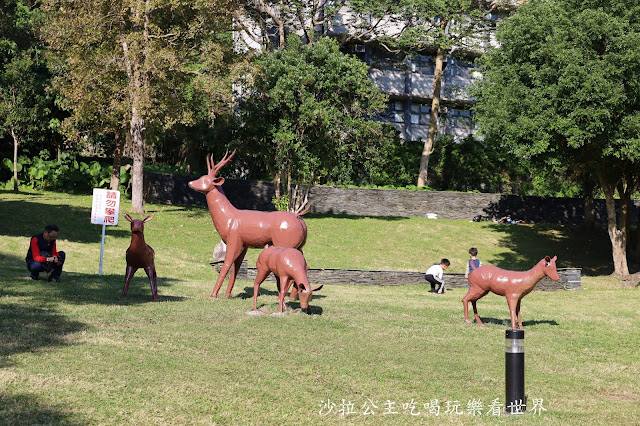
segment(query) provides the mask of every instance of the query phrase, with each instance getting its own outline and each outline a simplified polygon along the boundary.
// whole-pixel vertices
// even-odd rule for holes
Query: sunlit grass
[[[485,327],[464,324],[460,288],[439,296],[426,294],[427,285],[380,287],[328,285],[314,295],[312,316],[301,314],[297,302],[289,302],[286,316],[250,316],[252,282],[238,281],[231,298],[212,300],[208,297],[216,276],[208,263],[218,238],[206,209],[148,205],[148,213],[155,216],[145,227],[146,241],[156,249],[161,303],[152,303],[148,278],[139,270],[125,299],[119,298],[125,268],[124,254],[130,239],[127,221],[107,230],[102,277],[98,275],[101,227],[89,224],[90,197],[50,193],[18,194],[0,192],[0,424],[481,424],[636,424],[640,414],[638,289],[623,289],[620,281],[606,275],[583,276],[583,291],[533,292],[521,302],[526,335],[526,394],[531,399],[543,399],[541,416],[501,417],[486,414],[488,405],[497,398],[504,404],[504,330],[510,325],[505,299],[490,294],[477,303]],[[585,235],[574,228],[539,225],[527,227],[436,220],[308,217],[309,237],[305,255],[313,267],[422,270],[441,257],[450,257],[454,273],[463,271],[469,245],[478,246],[483,261],[514,269],[527,268],[546,252],[558,254],[561,266],[587,267],[592,271],[607,269],[610,254],[586,243],[600,234]],[[61,226],[59,247],[69,254],[62,282],[29,281],[24,262],[28,238],[50,221]],[[261,288],[259,308],[268,313],[277,311],[276,285],[267,282]],[[482,401],[483,416],[472,417],[465,408],[472,399]],[[439,399],[441,415],[428,414],[423,404]],[[447,404],[457,401],[463,414],[445,414]],[[364,415],[363,405],[375,403],[374,414]],[[339,414],[350,402],[355,414]],[[255,250],[248,255],[250,265],[259,251]]]

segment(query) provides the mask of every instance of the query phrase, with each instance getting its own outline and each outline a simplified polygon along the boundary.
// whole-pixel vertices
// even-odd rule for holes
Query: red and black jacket
[[[45,252],[50,253],[50,256],[60,256],[56,249],[56,240],[49,242],[45,240],[42,233],[32,237],[29,249],[26,258],[27,261],[31,260],[43,263],[47,261],[46,257],[42,256],[41,253]]]

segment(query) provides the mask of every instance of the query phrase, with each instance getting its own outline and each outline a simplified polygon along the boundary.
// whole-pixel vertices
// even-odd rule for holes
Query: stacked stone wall
[[[345,188],[318,186],[312,189],[309,195],[310,213],[359,216],[392,217],[432,216],[440,219],[471,220],[477,216],[481,216],[482,220],[498,219],[508,215],[513,219],[536,223],[581,224],[584,220],[584,207],[582,199],[525,196],[502,194],[444,192],[440,191],[421,191]],[[161,173],[145,172],[145,200],[157,203],[206,205],[205,196],[187,187],[187,183],[196,178]],[[273,184],[268,182],[227,179],[222,187],[230,202],[237,208],[270,211],[275,209],[271,201],[275,193]],[[594,200],[594,215],[597,222],[606,223],[607,214],[604,200]],[[632,207],[632,223],[637,224],[640,207],[640,200],[635,200]]]
[[[385,286],[394,286],[416,284],[426,284],[425,272],[401,271],[385,271],[323,268],[310,268],[307,274],[311,285],[322,284]],[[560,278],[557,282],[546,277],[537,284],[534,290],[544,291],[567,290],[577,290],[581,288],[581,268],[559,268],[558,273]],[[447,288],[467,288],[468,284],[464,274],[445,274],[443,276]],[[249,267],[245,260],[238,273],[237,279],[251,281],[255,280],[257,272],[256,267]],[[266,281],[275,281],[274,274],[270,274]],[[217,267],[217,272],[221,268]]]

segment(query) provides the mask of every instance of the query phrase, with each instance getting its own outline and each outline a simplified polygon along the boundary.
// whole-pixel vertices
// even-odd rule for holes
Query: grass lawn
[[[410,270],[421,271],[444,256],[453,262],[448,272],[463,272],[469,246],[479,247],[481,261],[509,269],[530,269],[544,254],[558,255],[558,267],[583,267],[582,291],[533,292],[521,303],[526,336],[526,390],[529,400],[528,414],[518,416],[494,415],[491,403],[504,404],[504,330],[510,325],[506,300],[490,294],[477,303],[485,327],[464,324],[461,300],[465,292],[455,288],[440,296],[427,294],[427,285],[380,287],[327,285],[313,296],[311,317],[300,313],[298,302],[289,302],[285,316],[251,316],[252,282],[238,281],[230,299],[209,299],[216,275],[208,264],[218,238],[207,210],[199,207],[146,205],[153,219],[145,225],[146,241],[155,249],[161,303],[152,303],[148,280],[141,270],[134,276],[127,299],[120,298],[125,268],[124,253],[130,241],[129,223],[120,216],[120,226],[107,228],[102,276],[98,275],[101,227],[90,224],[91,197],[44,192],[16,194],[0,190],[0,424],[513,424],[639,424],[640,414],[639,290],[625,288],[611,276],[609,241],[604,231],[586,232],[576,227],[552,225],[516,226],[419,218],[305,217],[309,232],[305,255],[311,267]],[[29,280],[24,261],[29,238],[52,221],[60,226],[58,248],[68,254],[61,283]],[[267,314],[278,310],[275,285],[268,282],[262,285],[257,305]],[[260,251],[251,249],[247,257],[251,266]],[[131,210],[129,202],[122,202],[121,215]],[[533,410],[535,399],[545,410]],[[473,406],[482,408],[473,417]]]

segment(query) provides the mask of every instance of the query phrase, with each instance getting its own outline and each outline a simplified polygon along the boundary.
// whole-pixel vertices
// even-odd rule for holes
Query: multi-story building
[[[389,95],[389,104],[386,112],[380,118],[393,124],[405,141],[415,141],[426,139],[429,125],[431,106],[433,100],[435,63],[434,56],[427,53],[420,55],[401,57],[385,51],[374,43],[368,44],[347,44],[341,47],[344,53],[355,55],[371,67],[369,76],[381,91]],[[471,109],[473,104],[467,90],[474,81],[480,77],[473,60],[480,55],[483,48],[496,43],[492,32],[484,39],[474,43],[478,50],[445,57],[441,87],[438,133],[450,135],[459,140],[476,132]],[[349,23],[357,22],[347,7],[343,7],[332,19],[314,28],[315,33],[343,39],[352,33]],[[488,18],[494,20],[504,16],[505,10],[515,7],[522,0],[494,0],[502,2],[501,12],[489,14]],[[268,34],[268,38],[277,45],[277,29],[275,25],[262,23]],[[389,35],[400,30],[398,24],[386,22],[384,31]],[[244,39],[245,44],[253,44],[256,48],[255,41]],[[296,30],[303,39],[305,34]]]
[[[350,50],[371,66],[370,77],[380,90],[389,95],[389,104],[387,112],[383,117],[395,127],[406,141],[416,141],[427,137],[434,88],[433,84],[435,64],[432,56],[422,55],[406,57],[399,63],[393,56],[375,51],[373,47],[361,45],[348,46],[346,50]],[[445,64],[442,77],[439,134],[448,134],[459,140],[475,132],[471,110],[472,102],[467,93],[467,89],[479,76],[472,61],[449,57],[445,59]]]

